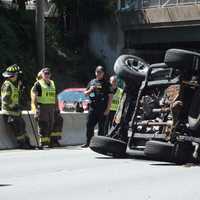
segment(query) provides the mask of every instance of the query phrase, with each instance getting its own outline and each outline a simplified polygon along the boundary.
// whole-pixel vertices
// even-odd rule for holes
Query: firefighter
[[[50,79],[51,75],[50,69],[48,68],[44,68],[40,71],[41,75],[41,76],[39,80],[37,80],[32,88],[31,94],[32,98],[32,104],[34,108],[35,106],[35,118],[38,124],[38,132],[40,139],[40,146],[42,149],[45,145],[46,146],[50,147],[58,145],[58,140],[61,136],[61,132],[60,131],[55,133],[53,130],[55,121],[55,112],[59,113],[58,105],[57,107],[56,88],[53,80]]]
[[[53,129],[51,133],[50,140],[50,146],[53,147],[59,147],[61,146],[59,142],[60,138],[61,140],[63,125],[63,119],[61,115],[59,110],[57,109],[55,109],[54,116],[54,120]],[[31,109],[34,114],[36,110],[36,109],[35,105],[33,101],[34,97],[33,99],[34,94],[33,91],[34,85],[31,89]],[[42,79],[42,71],[39,71],[36,78],[36,81],[38,81]]]
[[[88,147],[91,139],[94,134],[94,128],[98,122],[98,135],[105,135],[105,120],[109,113],[112,100],[112,89],[109,83],[110,82],[105,79],[105,71],[103,67],[102,66],[98,66],[95,71],[95,74],[96,78],[90,81],[87,88],[85,92],[85,95],[89,96],[90,100],[88,116],[87,123],[87,130],[86,134],[87,138],[86,144],[85,144],[81,147]]]
[[[15,64],[6,69],[6,71],[2,74],[6,79],[3,84],[1,88],[1,108],[4,120],[9,129],[13,132],[16,137],[19,148],[26,149],[33,148],[30,144],[29,139],[26,133],[25,124],[25,122],[21,115],[21,108],[22,108],[20,104],[20,94],[22,94],[23,93],[19,90],[23,87],[21,87],[21,82],[18,78],[21,72],[20,67]]]
[[[115,76],[111,76],[110,79],[110,83],[112,87],[113,92],[113,96],[111,105],[109,114],[105,125],[105,130],[107,134],[108,130],[113,126],[111,125],[116,125],[114,124],[113,124],[113,120],[115,115],[120,102],[120,98],[121,100],[123,90],[117,86],[117,77]]]

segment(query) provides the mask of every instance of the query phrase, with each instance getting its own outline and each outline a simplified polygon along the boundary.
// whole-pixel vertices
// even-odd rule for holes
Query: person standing
[[[37,80],[32,88],[31,92],[32,102],[33,107],[35,107],[35,116],[34,116],[37,122],[38,126],[38,132],[40,139],[40,147],[42,148],[45,146],[53,147],[56,140],[56,142],[58,141],[53,138],[58,137],[53,134],[53,128],[55,121],[55,111],[59,111],[57,103],[56,92],[56,88],[53,80],[49,79],[51,78],[51,73],[49,68],[43,68],[40,72],[41,76],[39,80]]]
[[[19,73],[21,73],[20,67],[15,64],[6,69],[6,71],[2,74],[6,79],[3,83],[1,89],[1,109],[3,116],[3,118],[8,128],[13,132],[16,137],[19,148],[26,149],[28,149],[33,148],[30,143],[29,138],[27,135],[25,127],[25,122],[21,115],[21,111],[22,107],[20,104],[20,95],[23,93],[20,91],[21,87],[21,82],[22,81],[18,80]]]
[[[88,147],[90,143],[90,141],[94,134],[94,129],[97,123],[98,125],[98,135],[104,135],[105,133],[105,120],[109,113],[112,100],[112,90],[109,82],[105,78],[105,69],[101,66],[97,66],[95,72],[95,74],[96,78],[90,81],[87,87],[85,92],[84,92],[86,96],[89,96],[90,100],[88,115],[86,127],[86,143],[81,147]]]
[[[52,131],[50,135],[50,147],[59,147],[61,146],[59,142],[60,138],[61,140],[63,125],[63,119],[61,115],[59,110],[57,109],[55,109],[54,116],[54,122]],[[34,85],[31,89],[31,109],[34,114],[36,111],[36,106],[34,102],[34,93],[33,91]],[[38,72],[36,79],[36,81],[38,81],[42,79],[42,70]]]
[[[110,83],[112,87],[113,92],[113,96],[111,105],[109,114],[107,120],[105,124],[105,128],[106,134],[110,128],[111,128],[113,124],[113,120],[119,105],[123,90],[117,86],[117,77],[113,75],[113,76],[110,77]]]

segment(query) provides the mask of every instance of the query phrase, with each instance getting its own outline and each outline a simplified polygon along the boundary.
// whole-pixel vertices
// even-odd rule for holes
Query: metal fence
[[[142,8],[155,7],[166,7],[170,6],[185,5],[196,4],[200,3],[200,0],[144,0],[140,1],[141,3],[141,5],[138,5]]]
[[[121,5],[121,9],[128,9],[132,7],[134,7],[136,9],[152,8],[155,7],[167,7],[172,6],[185,5],[200,4],[200,0],[119,0]]]

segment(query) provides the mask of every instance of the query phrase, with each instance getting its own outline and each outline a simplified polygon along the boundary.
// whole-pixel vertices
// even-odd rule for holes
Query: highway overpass
[[[125,42],[123,52],[131,52],[138,55],[143,57],[151,63],[156,62],[160,62],[163,60],[163,56],[166,49],[173,48],[180,48],[193,50],[198,51],[200,50],[200,0],[130,0],[126,0],[124,4],[118,4],[123,6],[119,9],[118,14],[120,21],[121,26],[124,33]]]

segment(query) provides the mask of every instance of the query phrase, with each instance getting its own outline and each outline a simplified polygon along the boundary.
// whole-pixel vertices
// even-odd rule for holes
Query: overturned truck
[[[195,52],[179,49],[170,49],[166,51],[163,63],[149,64],[139,57],[132,55],[121,55],[116,61],[114,67],[114,72],[124,80],[125,86],[119,107],[115,117],[115,124],[106,136],[94,136],[91,141],[90,148],[97,153],[115,157],[121,157],[141,155],[151,159],[178,163],[195,162],[200,162],[200,102],[200,54]]]

